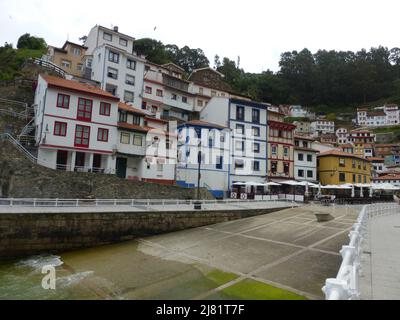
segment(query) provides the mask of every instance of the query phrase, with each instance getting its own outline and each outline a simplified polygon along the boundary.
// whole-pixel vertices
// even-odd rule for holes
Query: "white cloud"
[[[215,53],[222,57],[226,56],[235,61],[241,56],[241,65],[246,71],[257,72],[268,69],[277,70],[281,52],[307,48],[314,52],[319,49],[354,50],[381,45],[391,47],[400,46],[397,40],[397,14],[399,6],[395,0],[365,1],[350,0],[322,1],[318,0],[222,1],[208,0],[196,1],[178,0],[126,1],[120,0],[108,1],[100,0],[94,1],[70,0],[66,2],[46,0],[25,1],[19,0],[0,0],[0,43],[9,42],[16,44],[18,37],[25,32],[44,37],[49,44],[61,46],[68,36],[71,41],[76,41],[85,34],[97,23],[105,26],[118,25],[121,32],[129,34],[137,38],[151,37],[166,43],[173,43],[180,46],[187,45],[204,50],[212,64]]]

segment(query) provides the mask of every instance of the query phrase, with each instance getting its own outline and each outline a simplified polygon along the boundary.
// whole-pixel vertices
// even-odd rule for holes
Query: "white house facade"
[[[134,38],[123,34],[118,31],[118,27],[111,29],[96,25],[89,33],[85,41],[85,45],[88,49],[84,58],[84,72],[85,76],[100,83],[102,89],[118,97],[122,102],[133,103],[140,106],[142,102],[143,81],[145,69],[145,57],[136,55],[133,49],[133,44]]]
[[[295,144],[294,149],[294,174],[295,180],[302,181],[317,182],[317,157],[318,151],[311,148],[313,139],[305,137],[299,136],[295,136],[294,141]]]
[[[313,122],[312,122],[310,126],[311,126],[311,131],[314,136],[318,136],[322,134],[333,133],[335,133],[335,123],[332,121],[322,120],[318,120]]]
[[[144,79],[144,84],[142,108],[152,112],[153,113],[160,113],[163,119],[173,119],[182,122],[191,120],[192,114],[194,107],[194,95],[192,92],[192,86],[190,82],[182,79],[182,77],[184,70],[178,66],[171,63],[160,66],[152,63],[147,63]]]
[[[229,166],[230,148],[230,131],[226,128],[222,126],[198,120],[193,120],[178,127],[179,134],[178,143],[178,161],[176,177],[176,181],[178,185],[185,187],[193,188],[198,186],[206,188],[217,198],[221,198],[225,197],[225,193],[229,188]],[[199,151],[201,154],[201,158],[199,158]],[[201,162],[199,167],[199,159]]]
[[[38,148],[38,163],[53,169],[76,171],[115,173],[115,155],[117,143],[117,127],[118,109],[117,105],[118,99],[101,89],[73,81],[46,75],[39,75],[35,95],[36,113],[35,111],[36,141]]]
[[[177,149],[176,133],[168,132],[168,123],[167,121],[148,116],[147,112],[123,103],[119,103],[118,137],[116,167],[116,173],[118,177],[133,180],[158,183],[171,185],[175,183],[175,170]]]
[[[223,127],[227,127],[231,133],[230,146],[228,185],[228,192],[234,182],[265,182],[267,174],[267,162],[268,158],[267,151],[267,109],[269,105],[261,103],[233,98],[217,97],[213,97],[200,113],[200,121],[210,122]]]
[[[336,130],[337,142],[340,146],[341,145],[349,143],[348,138],[348,130],[345,128],[340,128]]]

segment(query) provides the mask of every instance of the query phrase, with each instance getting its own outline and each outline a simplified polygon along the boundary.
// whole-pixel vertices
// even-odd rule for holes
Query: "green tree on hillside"
[[[44,39],[38,37],[32,36],[28,33],[27,33],[23,35],[18,39],[17,48],[20,49],[41,50],[45,50],[47,49],[47,45]]]

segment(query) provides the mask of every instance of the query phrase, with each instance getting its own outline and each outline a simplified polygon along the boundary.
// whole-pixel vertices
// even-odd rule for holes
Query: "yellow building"
[[[317,166],[319,182],[323,185],[337,185],[349,183],[370,183],[371,179],[371,166],[370,161],[362,157],[336,150],[329,150],[318,155],[318,161]]]
[[[65,71],[70,74],[78,77],[82,76],[83,70],[83,62],[82,60],[86,52],[87,48],[78,44],[66,41],[62,48],[52,47],[54,46],[49,46],[47,55],[49,60],[61,68]]]

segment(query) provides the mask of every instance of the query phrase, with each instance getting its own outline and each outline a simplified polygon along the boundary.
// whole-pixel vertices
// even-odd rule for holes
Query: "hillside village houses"
[[[297,120],[299,121],[295,121],[292,123],[296,126],[295,131],[296,134],[305,135],[310,135],[311,133],[311,122],[303,120]]]
[[[247,193],[265,192],[265,182],[301,181],[342,184],[344,179],[325,179],[324,168],[316,162],[324,163],[336,157],[366,159],[365,163],[372,164],[374,177],[378,178],[386,173],[386,166],[400,163],[399,149],[397,145],[375,145],[375,136],[371,131],[340,128],[335,132],[334,121],[319,120],[312,122],[298,120],[292,124],[285,121],[285,114],[294,116],[314,115],[300,106],[273,106],[267,103],[256,102],[244,95],[235,93],[224,80],[224,75],[209,67],[195,69],[185,80],[183,68],[172,63],[158,65],[147,60],[133,51],[134,38],[119,32],[118,26],[111,29],[96,25],[91,29],[82,46],[67,41],[62,48],[50,47],[45,59],[59,66],[67,73],[66,79],[44,75],[39,76],[35,97],[36,112],[35,121],[39,163],[48,167],[61,170],[109,173],[125,179],[177,185],[194,188],[199,184],[218,198],[228,196],[230,191],[250,184]],[[356,173],[356,183],[369,181],[371,173],[361,168],[360,179]],[[395,114],[395,106],[387,105],[382,110],[386,112]],[[346,176],[346,183],[353,180]]]
[[[348,139],[348,130],[345,128],[339,128],[336,130],[337,142],[340,145],[347,144],[349,142]]]
[[[318,120],[311,122],[311,126],[310,124],[311,129],[311,133],[313,137],[318,137],[322,134],[333,133],[335,133],[335,124],[333,121],[323,120]]]
[[[381,107],[377,107],[371,110],[369,108],[363,107],[357,109],[357,113],[356,122],[359,126],[374,127],[389,126],[400,125],[400,111],[397,105],[393,104],[386,104]]]
[[[60,48],[49,46],[47,53],[45,56],[45,60],[49,61],[57,65],[66,72],[74,76],[82,77],[83,67],[83,58],[86,53],[87,47],[67,41],[66,41],[64,45]]]

